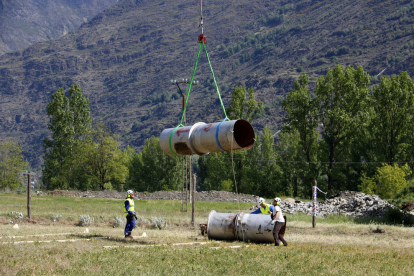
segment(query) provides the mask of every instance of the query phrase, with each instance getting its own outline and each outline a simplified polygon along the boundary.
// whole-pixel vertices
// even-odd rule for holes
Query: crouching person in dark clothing
[[[124,214],[127,220],[124,233],[126,238],[132,239],[132,231],[135,225],[136,214],[134,208],[134,202],[133,197],[134,199],[134,194],[132,190],[128,190],[127,193],[127,197],[125,201]]]
[[[279,239],[284,244],[282,245],[287,246],[287,242],[284,239],[283,235],[281,235],[281,231],[283,227],[285,224],[285,220],[283,216],[282,211],[279,205],[281,201],[281,199],[277,197],[276,197],[273,202],[274,209],[271,215],[272,221],[271,223],[274,224],[273,234],[275,242],[275,246],[279,246]]]

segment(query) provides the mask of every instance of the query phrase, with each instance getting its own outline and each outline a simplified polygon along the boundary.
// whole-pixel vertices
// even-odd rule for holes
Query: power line
[[[272,160],[266,159],[262,158],[264,159],[259,159],[255,160],[258,162],[267,161],[277,163],[296,163],[317,164],[328,164],[332,162],[321,162],[323,161],[317,162],[297,161],[276,160]],[[365,161],[354,162],[348,161],[337,161],[339,162],[334,162],[332,163],[339,164],[386,164],[389,162],[387,161],[377,161],[379,162]],[[205,155],[205,156],[199,158],[219,159],[217,160],[224,159],[228,160],[232,158],[220,157],[213,157],[209,155]],[[396,161],[395,164],[414,164],[414,161],[409,161],[405,162],[401,161]],[[253,158],[234,158],[233,156],[233,160],[253,160]]]

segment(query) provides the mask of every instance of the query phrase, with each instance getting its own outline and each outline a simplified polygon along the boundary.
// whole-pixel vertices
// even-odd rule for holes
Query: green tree
[[[318,122],[318,113],[319,111],[316,104],[317,100],[313,99],[309,87],[309,80],[307,75],[302,75],[299,80],[294,83],[294,88],[281,103],[285,112],[285,119],[286,127],[282,130],[285,132],[289,132],[290,130],[294,130],[298,132],[300,140],[300,144],[302,148],[304,156],[304,161],[308,163],[305,165],[309,168],[304,175],[304,182],[310,185],[313,180],[317,179],[319,175],[320,165],[317,161],[319,134],[317,130]]]
[[[273,197],[281,193],[281,188],[280,184],[281,172],[280,168],[276,160],[276,151],[275,147],[274,138],[270,130],[266,126],[262,134],[261,143],[261,147],[260,162],[258,168],[258,176],[256,180],[256,186],[259,186],[260,195],[266,196]],[[254,164],[250,165],[255,169],[252,165]]]
[[[276,159],[279,163],[280,168],[282,173],[279,182],[281,193],[291,196],[305,197],[309,195],[309,184],[305,183],[302,176],[305,175],[306,169],[306,163],[304,159],[303,150],[298,130],[293,129],[288,132],[283,131],[279,133],[279,142],[276,148]]]
[[[124,184],[128,176],[127,160],[124,159],[129,157],[121,151],[118,144],[118,141],[113,137],[108,129],[102,121],[98,121],[83,141],[79,148],[75,157],[79,164],[78,169],[80,169],[79,176],[86,175],[83,179],[88,178],[87,181],[91,186],[86,188],[97,188],[101,190],[112,189],[121,185]]]
[[[234,152],[233,159],[230,153],[212,153],[206,156],[200,157],[198,161],[198,172],[199,182],[205,190],[223,190],[236,192],[235,180],[237,187],[237,192],[241,193],[256,194],[272,197],[275,193],[280,192],[279,188],[281,173],[280,169],[275,160],[274,138],[269,129],[265,128],[263,135],[257,135],[255,146],[247,151]],[[233,165],[234,167],[234,176],[233,173]]]
[[[8,188],[12,189],[16,188],[20,186],[22,182],[21,175],[22,170],[29,166],[28,162],[24,161],[21,149],[19,145],[11,141],[4,142],[0,142],[0,189]]]
[[[163,190],[180,190],[182,183],[182,165],[181,158],[176,156],[172,157],[165,154],[161,149],[159,145],[159,139],[153,136],[146,140],[143,150],[134,155],[129,166],[130,175],[127,183],[128,187],[140,191],[146,191],[151,192]]]
[[[198,169],[201,175],[200,181],[206,188],[214,190],[220,190],[223,181],[232,180],[234,184],[234,178],[236,178],[236,186],[233,185],[233,189],[239,192],[241,191],[241,187],[246,187],[245,183],[246,157],[249,154],[245,151],[236,151],[232,153],[227,152],[223,153],[213,153],[205,157],[200,157],[198,162],[199,166]],[[254,89],[250,87],[247,91],[243,86],[237,86],[232,92],[232,99],[230,105],[226,110],[227,116],[231,119],[243,119],[248,121],[251,123],[260,115],[264,108],[263,102],[255,100],[255,96]],[[233,175],[233,169],[234,167],[235,175]]]
[[[227,153],[211,153],[205,156],[201,156],[198,160],[197,164],[199,184],[206,190],[222,190],[223,181],[231,180],[232,182],[234,184],[234,178],[231,165],[231,156]],[[233,184],[232,188],[232,192],[235,188]]]
[[[260,194],[262,189],[261,184],[260,178],[261,174],[260,170],[262,159],[262,137],[258,134],[256,134],[255,143],[253,147],[247,151],[243,157],[244,162],[244,166],[243,171],[236,171],[236,174],[243,174],[243,180],[239,188],[238,192],[248,194]],[[234,176],[233,178],[233,184],[234,182]],[[231,166],[231,162],[229,165]],[[232,171],[229,172],[232,173]]]
[[[381,78],[381,84],[373,87],[372,100],[372,106],[374,110],[374,115],[370,124],[371,140],[369,144],[373,146],[373,150],[367,157],[368,160],[384,162],[392,166],[397,161],[403,162],[407,161],[409,150],[414,144],[412,126],[414,122],[414,84],[411,78],[406,72],[402,72],[399,76],[394,76],[390,78],[385,76]]]
[[[368,177],[364,174],[361,180],[361,184],[360,189],[365,193],[372,194],[376,194],[382,198],[392,199],[396,195],[403,189],[407,186],[406,176],[411,173],[410,169],[407,164],[401,167],[394,165],[382,164],[382,166],[377,168],[376,173],[373,178]]]
[[[60,189],[74,188],[75,182],[74,168],[66,161],[73,160],[74,149],[81,143],[82,139],[89,130],[91,121],[90,115],[89,100],[82,94],[81,89],[78,84],[71,86],[68,92],[69,96],[66,96],[63,88],[59,88],[52,96],[51,100],[47,106],[47,114],[49,118],[48,128],[51,132],[51,139],[47,138],[43,139],[44,157],[43,182],[48,189],[62,188]]]
[[[232,91],[232,99],[230,104],[226,111],[227,114],[230,119],[243,119],[251,122],[260,115],[264,108],[264,104],[260,101],[255,101],[255,94],[253,88],[249,88],[247,92],[243,86],[236,86],[235,90]],[[248,100],[247,97],[247,93],[248,95]]]
[[[327,161],[326,173],[328,177],[328,190],[332,193],[335,173],[334,166],[339,161],[343,161],[347,160],[350,146],[355,135],[355,132],[366,127],[368,120],[368,104],[370,77],[361,67],[355,68],[351,65],[344,70],[343,66],[337,65],[333,70],[329,69],[325,78],[321,77],[317,79],[315,94],[320,114],[318,119],[323,123],[322,138],[323,136],[322,151],[322,160]],[[341,189],[338,183],[336,188]]]

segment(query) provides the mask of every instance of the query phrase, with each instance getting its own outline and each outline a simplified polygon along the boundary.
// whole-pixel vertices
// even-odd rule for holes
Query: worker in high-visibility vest
[[[125,233],[125,238],[129,238],[131,239],[133,238],[131,234],[135,224],[136,215],[134,207],[134,202],[133,197],[134,199],[134,194],[132,190],[128,190],[127,193],[127,197],[125,201],[124,214],[127,220],[124,233]]]
[[[258,202],[258,206],[259,208],[249,214],[261,214],[268,215],[272,213],[274,207],[272,205],[268,204],[265,203],[265,199],[263,198],[259,198]]]

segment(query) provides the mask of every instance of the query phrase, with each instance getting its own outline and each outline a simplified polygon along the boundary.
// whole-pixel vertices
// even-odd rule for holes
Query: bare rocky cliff
[[[87,22],[105,9],[108,8],[122,0],[0,0],[0,55],[6,53],[24,49],[33,44],[42,41],[50,40],[64,36],[69,32],[77,30],[81,24]]]

